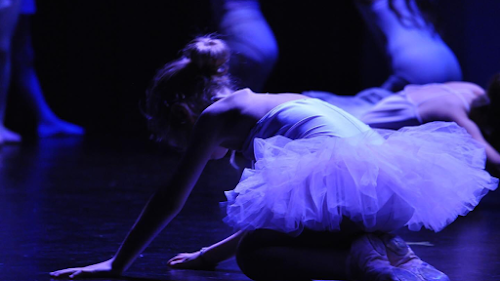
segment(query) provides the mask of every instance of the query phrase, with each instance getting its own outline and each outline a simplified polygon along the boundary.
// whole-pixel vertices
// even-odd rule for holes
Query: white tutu
[[[392,231],[407,225],[410,230],[419,230],[422,226],[438,232],[458,217],[465,215],[474,208],[488,191],[496,189],[499,181],[484,171],[485,155],[483,147],[471,138],[464,129],[454,123],[434,122],[415,127],[407,127],[397,131],[381,130],[371,130],[349,138],[325,137],[291,140],[282,136],[277,136],[267,139],[255,139],[254,148],[256,161],[254,169],[246,169],[239,183],[234,190],[226,192],[228,201],[224,204],[227,212],[225,222],[236,228],[248,230],[266,228],[294,234],[298,234],[305,228],[316,230],[338,231],[343,217],[347,217],[367,231]]]

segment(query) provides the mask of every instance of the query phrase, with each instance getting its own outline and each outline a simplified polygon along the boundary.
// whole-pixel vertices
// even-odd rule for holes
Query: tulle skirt
[[[227,215],[224,221],[237,229],[251,230],[265,228],[298,235],[305,228],[316,230],[339,231],[342,220],[347,218],[355,223],[364,231],[392,231],[407,225],[410,230],[419,230],[422,226],[437,232],[455,220],[459,215],[464,216],[476,206],[484,195],[498,186],[498,179],[492,177],[484,170],[485,160],[484,148],[472,138],[465,130],[454,123],[444,122],[433,122],[424,125],[404,128],[397,131],[385,130],[371,130],[349,138],[327,137],[317,137],[293,140],[280,136],[264,139],[255,139],[255,161],[253,169],[245,169],[239,183],[234,190],[226,192],[227,202],[223,203]]]

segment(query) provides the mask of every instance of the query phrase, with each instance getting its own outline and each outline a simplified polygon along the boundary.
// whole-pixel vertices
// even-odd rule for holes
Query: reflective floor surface
[[[0,148],[0,280],[20,281],[33,280],[50,280],[48,272],[62,268],[85,265],[104,260],[112,256],[152,192],[167,181],[179,157],[165,149],[141,139],[109,137],[104,139],[55,138],[19,145],[6,145]],[[229,165],[226,158],[209,164],[182,212],[149,247],[125,274],[124,278],[108,280],[249,280],[239,270],[234,260],[223,263],[214,271],[168,270],[165,264],[168,259],[178,252],[194,251],[217,241],[230,234],[231,230],[220,221],[223,215],[217,203],[224,200],[223,191],[230,189],[238,180],[240,174]],[[413,249],[420,257],[448,274],[451,280],[500,280],[500,192],[496,191],[487,195],[476,209],[466,217],[462,217],[440,233],[403,231],[399,233],[405,240],[415,242]]]

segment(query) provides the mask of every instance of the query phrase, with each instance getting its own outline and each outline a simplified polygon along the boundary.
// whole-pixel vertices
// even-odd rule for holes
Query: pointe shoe
[[[348,260],[348,268],[351,279],[363,281],[419,281],[419,279],[411,272],[403,268],[398,268],[391,265],[387,255],[386,248],[382,240],[374,234],[364,234],[356,240],[352,244]]]
[[[420,259],[405,242],[404,240],[397,236],[387,234],[383,234],[381,239],[385,245],[387,256],[391,264],[392,265],[398,268],[407,270],[417,276],[419,281],[448,281],[450,280],[447,275]]]
[[[38,125],[37,131],[39,137],[43,138],[61,136],[79,136],[84,135],[85,131],[82,127],[59,119],[55,121],[49,122],[43,122]]]

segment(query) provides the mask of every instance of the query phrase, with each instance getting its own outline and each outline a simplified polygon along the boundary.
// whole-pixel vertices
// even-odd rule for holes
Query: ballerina
[[[184,151],[184,156],[170,182],[153,195],[115,255],[106,261],[92,265],[55,271],[50,276],[58,278],[100,277],[122,274],[151,241],[179,213],[208,161],[224,157],[228,150],[237,150],[255,160],[255,168],[245,170],[239,183],[233,191],[227,192],[226,222],[240,231],[198,257],[214,255],[224,258],[236,253],[242,271],[251,278],[276,279],[295,279],[300,278],[337,279],[356,278],[366,280],[419,280],[419,274],[448,281],[445,274],[418,259],[400,239],[387,233],[405,226],[415,231],[423,227],[438,231],[471,210],[488,191],[496,188],[499,181],[484,171],[484,149],[455,123],[436,122],[397,132],[378,132],[346,112],[323,101],[292,93],[272,94],[255,93],[248,89],[234,91],[227,73],[229,51],[224,41],[208,37],[200,37],[187,45],[181,58],[168,64],[158,72],[148,93],[147,108],[150,127],[159,139]],[[259,253],[272,259],[270,275],[254,275],[250,261]],[[276,235],[289,237],[281,250],[271,251],[263,243],[257,252],[247,247]],[[305,245],[299,249],[293,246],[297,242]]]

